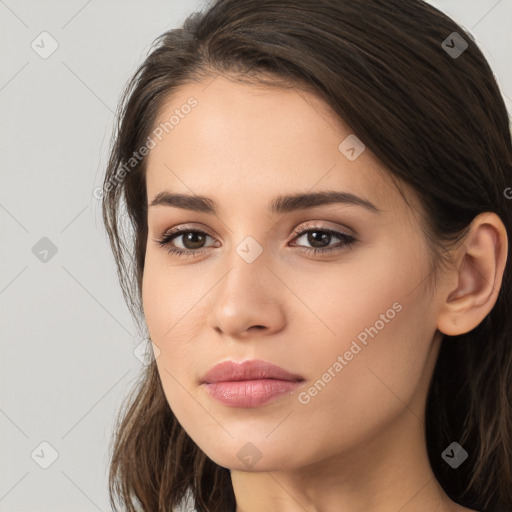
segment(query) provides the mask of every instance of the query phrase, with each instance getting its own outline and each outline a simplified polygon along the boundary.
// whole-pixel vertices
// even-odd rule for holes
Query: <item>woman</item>
[[[182,28],[166,32],[126,87],[104,184],[103,213],[125,296],[155,355],[117,422],[110,471],[111,502],[127,510],[172,511],[187,498],[196,511],[240,512],[275,511],[512,511],[512,425],[511,264],[507,258],[511,224],[512,148],[506,109],[489,65],[466,31],[436,9],[419,0],[217,0],[204,12],[190,16]]]

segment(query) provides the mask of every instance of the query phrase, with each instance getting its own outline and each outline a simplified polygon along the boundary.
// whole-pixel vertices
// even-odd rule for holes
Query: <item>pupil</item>
[[[204,238],[204,237],[201,233],[193,232],[188,232],[185,238],[186,242],[192,242],[192,247],[187,246],[187,243],[183,244],[189,249],[200,248],[201,241],[202,243]],[[197,246],[193,245],[198,243],[199,247],[195,247]],[[199,238],[199,242],[197,242],[196,238]]]
[[[329,233],[312,231],[308,235],[308,243],[309,243],[314,247],[324,247],[324,246],[329,244],[329,240],[331,236]],[[320,245],[318,245],[319,239],[323,239],[323,241],[328,243],[322,245],[321,241],[320,240]],[[320,236],[315,236],[319,234],[320,232]]]

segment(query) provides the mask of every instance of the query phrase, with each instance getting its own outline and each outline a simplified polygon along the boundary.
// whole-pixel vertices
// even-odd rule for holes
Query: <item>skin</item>
[[[249,85],[221,77],[182,86],[160,111],[158,122],[165,121],[193,95],[199,104],[149,152],[147,172],[148,205],[160,191],[208,196],[219,205],[218,216],[164,205],[151,206],[148,210],[148,237],[143,284],[143,307],[151,339],[160,351],[156,360],[168,404],[190,437],[215,463],[230,469],[238,512],[338,512],[342,510],[353,512],[437,512],[470,510],[450,501],[435,478],[428,461],[424,432],[426,395],[440,346],[441,334],[459,335],[476,327],[495,305],[506,260],[507,236],[502,222],[494,213],[479,214],[463,244],[451,253],[452,264],[442,270],[432,296],[427,287],[430,278],[426,240],[419,226],[419,204],[413,191],[403,186],[414,209],[409,208],[368,147],[355,161],[349,161],[337,147],[352,131],[320,99],[299,89]],[[305,383],[299,390],[257,408],[232,408],[211,399],[199,380],[216,363],[227,360],[265,359],[305,378]],[[332,204],[284,214],[269,215],[266,205],[278,194],[328,190],[348,191],[371,201],[382,211],[378,215],[357,205]],[[356,355],[307,404],[299,403],[298,392],[310,389],[368,326],[373,326],[397,302],[403,307]],[[325,255],[302,252],[300,248],[313,248],[307,236],[293,237],[294,228],[326,227],[354,235],[357,243],[346,249],[335,236],[324,244],[341,248]],[[205,252],[193,258],[173,256],[154,241],[177,225],[208,233],[202,244],[192,245],[179,235],[171,245]],[[255,238],[263,252],[249,265],[235,250],[247,236]],[[261,457],[251,468],[236,453],[250,442]]]

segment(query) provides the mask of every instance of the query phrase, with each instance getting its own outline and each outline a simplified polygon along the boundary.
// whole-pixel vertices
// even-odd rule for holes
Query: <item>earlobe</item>
[[[476,216],[471,225],[470,231],[461,245],[454,262],[453,272],[447,276],[446,282],[450,281],[452,288],[448,287],[448,292],[439,312],[437,328],[446,335],[454,336],[463,334],[470,331],[479,325],[495,305],[501,285],[507,257],[508,240],[506,230],[499,216],[489,211]],[[455,280],[456,286],[452,287]]]

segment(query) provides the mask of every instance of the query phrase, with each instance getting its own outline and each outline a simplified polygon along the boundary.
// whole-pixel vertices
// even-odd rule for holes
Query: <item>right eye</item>
[[[205,252],[202,247],[183,248],[175,247],[172,243],[174,240],[187,235],[182,242],[193,246],[204,242],[207,237],[212,238],[212,237],[203,231],[190,229],[177,229],[166,232],[161,238],[154,241],[162,247],[163,247],[171,254],[175,254],[179,257],[183,256],[192,257]]]

